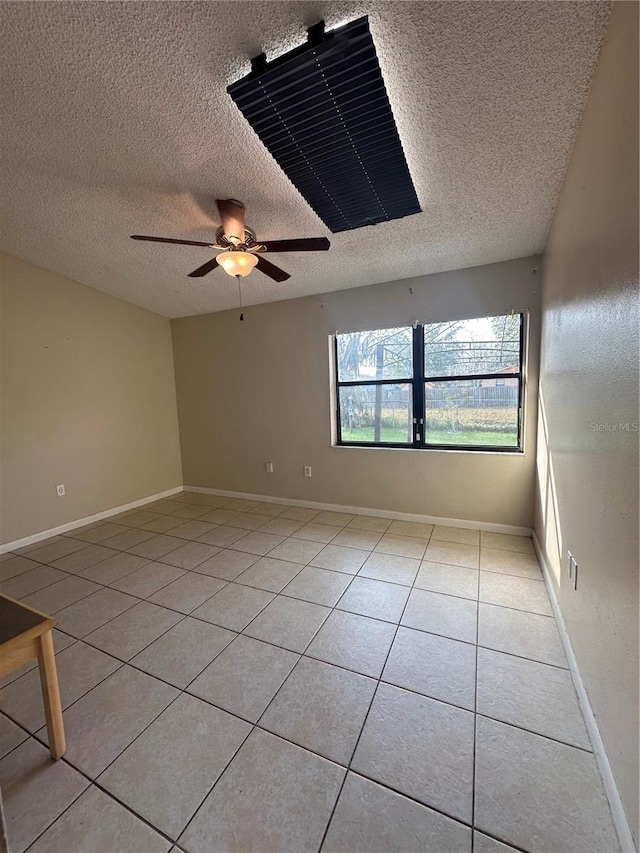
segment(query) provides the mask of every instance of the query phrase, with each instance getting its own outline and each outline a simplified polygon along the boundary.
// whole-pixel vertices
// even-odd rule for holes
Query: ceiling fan
[[[218,255],[189,274],[190,277],[202,277],[220,265],[229,275],[239,278],[248,275],[254,267],[277,282],[281,282],[290,278],[289,274],[262,256],[266,252],[322,251],[330,249],[330,241],[326,238],[307,238],[258,242],[254,230],[245,224],[245,206],[234,198],[216,201],[222,225],[216,230],[215,243],[140,235],[131,235],[131,239],[138,240],[206,247],[221,250]]]

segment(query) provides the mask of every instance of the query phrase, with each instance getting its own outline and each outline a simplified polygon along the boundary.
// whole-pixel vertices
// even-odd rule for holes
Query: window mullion
[[[334,334],[336,442],[354,446],[486,450],[523,450],[524,418],[526,387],[526,342],[527,320],[525,312],[519,312],[519,352],[515,345],[518,328],[512,320],[482,338],[469,331],[468,339],[460,333],[457,324],[470,321],[458,321],[447,324],[416,324],[414,326],[374,331],[364,341],[345,339],[345,358],[357,362],[355,370],[349,367],[351,374],[372,376],[373,344],[386,345],[390,354],[390,375],[406,363],[409,331],[413,366],[411,376],[382,379],[383,372],[378,367],[375,378],[339,379],[339,333]],[[396,411],[398,400],[405,401],[407,384],[411,389],[412,420],[407,433],[396,426]],[[368,418],[375,412],[373,440],[360,439],[361,424],[352,425],[353,403],[369,428]],[[382,441],[382,432],[376,433],[377,424],[382,430],[385,411],[382,400],[392,400],[392,430],[386,437],[399,440]],[[481,373],[459,372],[476,367],[493,368],[496,363],[505,365],[502,369]],[[487,390],[499,385],[517,386],[517,416],[514,408],[516,387],[504,392]],[[433,358],[424,351],[426,337],[435,342],[430,348]],[[429,419],[431,443],[426,440],[427,415]],[[485,333],[480,319],[486,324],[491,318],[478,318],[480,332]],[[399,399],[390,386],[396,385],[401,393]],[[427,377],[427,360],[430,366],[429,372],[440,374]],[[495,436],[478,435],[493,430]],[[503,346],[488,345],[495,340]],[[461,433],[450,439],[449,433]],[[447,334],[441,337],[442,325]],[[376,366],[380,359],[376,349]],[[495,408],[495,414],[484,411]],[[360,353],[363,342],[368,345]],[[515,372],[504,373],[506,367]],[[360,362],[368,369],[360,369]],[[483,440],[497,443],[483,444]]]
[[[425,443],[424,430],[425,426],[424,419],[424,332],[422,324],[415,324],[413,332],[413,378],[412,387],[413,391],[412,398],[414,427],[413,434],[413,447],[423,447]]]
[[[524,400],[526,386],[525,365],[524,361],[525,357],[525,314],[523,311],[520,315],[519,365],[518,380],[518,428],[517,441],[519,450],[523,450],[523,436],[524,424],[523,422],[525,401]]]
[[[335,388],[335,396],[336,410],[335,414],[336,420],[336,436],[338,444],[342,444],[342,430],[341,417],[340,394],[340,384],[338,376],[339,369],[338,360],[338,340],[337,335],[334,335],[333,341],[334,345],[334,364],[336,385]]]

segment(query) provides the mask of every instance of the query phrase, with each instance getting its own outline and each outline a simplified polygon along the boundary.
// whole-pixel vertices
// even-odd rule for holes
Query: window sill
[[[333,442],[331,446],[336,449],[359,450],[374,450],[422,452],[451,453],[459,454],[463,453],[477,455],[477,454],[502,456],[506,455],[515,456],[525,456],[525,450],[521,448],[501,448],[489,447],[485,448],[459,447],[444,447],[440,446],[426,447],[418,447],[390,445],[353,444],[337,443]]]

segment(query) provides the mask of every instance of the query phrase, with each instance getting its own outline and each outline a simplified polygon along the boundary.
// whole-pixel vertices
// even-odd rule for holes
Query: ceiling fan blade
[[[218,262],[216,257],[215,257],[209,261],[193,271],[194,272],[189,273],[189,277],[201,277],[207,274],[213,270],[218,266]]]
[[[231,238],[237,238],[238,242],[244,243],[245,237],[245,209],[242,203],[234,199],[229,199],[223,200],[217,199],[216,201],[225,237],[232,242]]]
[[[186,245],[207,247],[211,247],[212,243],[196,241],[159,237],[140,235],[131,235],[131,239],[145,241]]]
[[[322,251],[330,249],[330,241],[324,237],[319,238],[308,238],[284,240],[266,241],[260,241],[260,245],[264,246],[266,251],[275,252],[308,251]]]
[[[270,262],[258,254],[258,258],[256,266],[261,272],[278,282],[285,281],[290,278],[290,274],[286,273],[286,272]]]

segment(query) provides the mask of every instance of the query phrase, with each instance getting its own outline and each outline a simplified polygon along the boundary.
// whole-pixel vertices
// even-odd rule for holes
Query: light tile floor
[[[619,853],[616,835],[531,540],[527,538],[221,497],[186,493],[0,557],[0,590],[55,615],[58,622],[55,638],[68,745],[64,760],[49,760],[36,669],[26,666],[4,680],[0,694],[0,776],[12,853],[119,853],[125,851],[299,853],[303,851],[477,853],[524,851]]]

